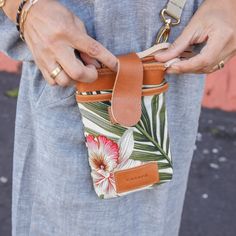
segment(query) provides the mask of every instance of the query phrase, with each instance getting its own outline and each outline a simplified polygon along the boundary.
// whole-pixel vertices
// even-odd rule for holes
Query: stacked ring
[[[219,70],[225,67],[223,66],[225,65],[223,60],[219,62],[218,65],[217,65]]]
[[[219,70],[223,68],[224,68],[225,64],[223,59],[222,61],[220,61],[217,65],[216,64],[210,72],[211,73],[217,70]]]

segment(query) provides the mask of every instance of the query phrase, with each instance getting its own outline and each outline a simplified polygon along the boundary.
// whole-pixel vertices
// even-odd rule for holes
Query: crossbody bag
[[[168,88],[168,84],[165,79],[165,72],[168,67],[173,61],[162,63],[156,61],[153,55],[159,51],[164,50],[170,46],[167,42],[171,27],[179,24],[181,16],[186,0],[170,0],[167,5],[161,12],[161,16],[164,24],[158,33],[155,45],[145,51],[139,52],[131,52],[125,55],[118,55],[118,69],[116,73],[104,66],[98,69],[98,79],[92,83],[77,82],[76,86],[77,90],[76,94],[76,98],[82,117],[88,152],[88,159],[91,170],[91,175],[95,192],[102,199],[118,197],[138,191],[142,190],[151,189],[160,184],[171,180],[173,172],[170,144],[168,132],[167,116],[165,100],[165,93]]]

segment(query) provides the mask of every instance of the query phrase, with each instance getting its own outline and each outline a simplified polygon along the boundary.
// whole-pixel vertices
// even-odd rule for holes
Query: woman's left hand
[[[236,4],[235,0],[205,0],[186,27],[182,33],[170,47],[169,49],[161,53],[155,55],[156,60],[164,62],[179,56],[182,52],[190,46],[195,44],[206,43],[200,53],[189,59],[175,63],[170,67],[168,68],[167,73],[174,73],[178,74],[183,73],[209,73],[213,72],[219,68],[218,64],[223,61],[225,64],[232,56],[236,55]]]

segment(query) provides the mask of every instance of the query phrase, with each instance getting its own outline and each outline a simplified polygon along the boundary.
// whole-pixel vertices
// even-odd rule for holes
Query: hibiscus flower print
[[[97,136],[89,135],[86,137],[88,150],[89,154],[89,163],[91,167],[92,171],[91,173],[95,190],[99,197],[109,198],[117,196],[114,175],[114,171],[125,169],[137,166],[142,164],[142,162],[129,159],[132,153],[134,148],[133,129],[131,128],[126,130],[118,142],[118,143],[102,135]]]
[[[111,171],[117,164],[117,163],[119,156],[119,149],[118,144],[104,136],[100,135],[97,137],[92,136],[94,135],[88,135],[87,138],[87,145],[89,153],[89,161],[90,165],[92,168],[92,170],[99,171],[97,170]]]

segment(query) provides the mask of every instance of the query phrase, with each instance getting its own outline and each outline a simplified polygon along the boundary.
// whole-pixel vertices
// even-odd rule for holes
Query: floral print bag
[[[117,74],[104,67],[98,70],[98,79],[94,82],[89,84],[78,82],[77,87],[76,97],[82,118],[88,151],[88,159],[91,170],[91,175],[95,192],[100,198],[104,199],[122,196],[137,191],[153,188],[160,184],[171,180],[173,173],[167,119],[165,100],[165,92],[167,91],[168,85],[164,78],[166,67],[169,63],[163,64],[154,60],[153,54],[160,50],[167,48],[169,44],[163,43],[152,47],[140,53],[132,53],[118,57],[120,63]],[[127,90],[128,85],[128,91],[124,92],[124,98],[122,93],[117,95],[115,90]],[[134,88],[138,82],[136,80],[137,76],[140,82],[140,88]],[[129,122],[130,117],[134,115],[136,120]],[[136,110],[140,110],[140,114],[135,114]],[[118,112],[112,106],[117,106]],[[130,84],[124,86],[128,80]],[[130,59],[130,54],[135,59]]]

